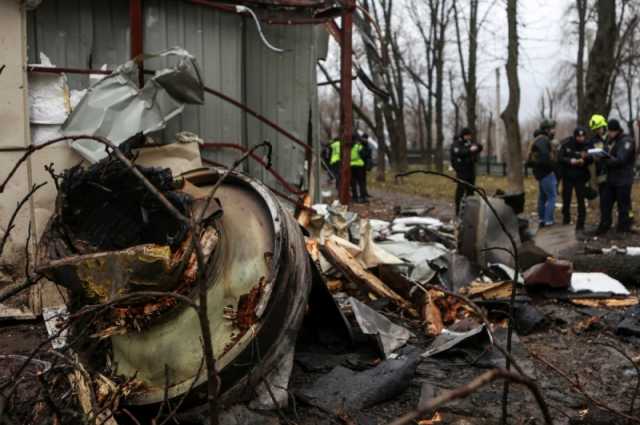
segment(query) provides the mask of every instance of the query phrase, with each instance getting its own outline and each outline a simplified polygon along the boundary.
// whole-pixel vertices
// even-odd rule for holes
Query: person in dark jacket
[[[541,123],[540,128],[530,150],[529,157],[526,165],[533,169],[533,174],[539,184],[538,213],[541,227],[549,226],[554,224],[554,214],[557,191],[556,163],[554,158],[553,147],[551,142],[555,133],[555,122],[546,120]]]
[[[626,233],[631,232],[631,194],[634,177],[634,169],[636,153],[635,141],[629,136],[624,133],[618,120],[610,119],[608,125],[608,136],[609,142],[608,155],[603,161],[607,176],[602,195],[602,213],[600,223],[596,232],[597,236],[604,234],[611,228],[613,206],[617,203],[618,211],[617,232]]]
[[[558,152],[558,162],[563,170],[563,181],[562,192],[563,206],[562,210],[563,214],[563,223],[566,225],[571,223],[571,203],[573,192],[575,191],[577,202],[577,208],[578,212],[576,224],[576,230],[580,231],[584,230],[586,216],[585,193],[586,186],[590,178],[589,167],[594,160],[587,154],[591,146],[586,140],[586,129],[579,127],[575,129],[573,137],[563,142]]]
[[[464,128],[459,135],[454,140],[451,146],[450,158],[452,166],[456,173],[457,178],[470,184],[475,186],[476,174],[476,164],[479,154],[484,148],[473,140],[473,133],[470,128]],[[455,201],[456,215],[459,215],[461,202],[464,197],[473,194],[473,190],[466,185],[459,183],[456,188]]]
[[[363,147],[362,152],[362,156],[365,163],[365,173],[362,190],[363,190],[363,201],[368,202],[370,196],[368,192],[367,183],[367,173],[373,169],[373,153],[371,145],[369,141],[369,137],[367,133],[363,133],[360,138]]]
[[[364,187],[366,179],[365,161],[363,157],[363,147],[360,136],[356,134],[354,134],[350,160],[351,172],[351,188],[353,201],[356,203],[365,203],[366,201],[364,195]]]

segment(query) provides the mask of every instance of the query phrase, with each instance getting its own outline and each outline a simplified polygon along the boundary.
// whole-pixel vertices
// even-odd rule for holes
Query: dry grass
[[[455,191],[455,183],[447,179],[438,176],[419,174],[404,178],[402,182],[395,183],[393,173],[388,173],[385,182],[379,182],[375,181],[375,171],[369,174],[369,183],[370,187],[389,192],[398,192],[407,194],[425,196],[434,199],[447,201],[452,203]],[[485,176],[479,176],[475,184],[484,189],[489,194],[495,193],[497,189],[507,190],[507,177]],[[532,177],[525,178],[525,186],[526,202],[525,209],[527,213],[536,212],[537,206],[538,186],[536,180]],[[640,204],[640,184],[635,184],[633,190],[632,198],[634,207]],[[558,203],[562,203],[559,193]]]

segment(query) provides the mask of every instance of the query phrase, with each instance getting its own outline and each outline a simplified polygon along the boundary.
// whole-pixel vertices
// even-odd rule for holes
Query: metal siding
[[[315,80],[309,71],[315,63],[313,30],[311,26],[278,26],[264,27],[264,33],[268,40],[277,47],[285,49],[285,53],[276,53],[266,48],[261,40],[253,22],[247,22],[246,73],[247,71],[245,101],[248,106],[255,109],[293,134],[302,141],[307,140],[308,116],[311,102],[310,89]],[[267,139],[274,144],[273,167],[282,174],[289,183],[297,184],[304,173],[305,150],[287,138],[252,117],[248,117],[248,145],[253,146]],[[263,180],[274,187],[281,188],[279,183],[256,163],[252,163],[250,169],[251,175],[260,175]]]
[[[182,46],[195,56],[200,66],[205,84],[243,102],[289,131],[304,142],[307,138],[309,109],[316,110],[315,84],[316,38],[313,26],[263,26],[265,35],[273,44],[287,50],[283,55],[268,50],[261,41],[254,22],[242,17],[172,0],[144,0],[144,50],[149,53],[175,46]],[[29,15],[29,57],[31,62],[36,61],[41,50],[58,66],[97,68],[106,63],[111,69],[129,59],[129,31],[128,0],[48,0]],[[170,139],[177,131],[186,130],[199,134],[205,141],[243,144],[251,147],[267,139],[274,144],[273,167],[291,183],[296,185],[304,172],[305,150],[264,124],[229,103],[207,94],[205,106],[186,106],[184,114],[170,123],[164,133]],[[282,189],[277,181],[256,162],[250,161],[246,169],[254,176],[277,188]],[[208,151],[207,157],[229,165],[240,154],[234,151]],[[87,76],[73,76],[72,89],[87,85]],[[147,65],[151,70],[167,64],[155,61]]]

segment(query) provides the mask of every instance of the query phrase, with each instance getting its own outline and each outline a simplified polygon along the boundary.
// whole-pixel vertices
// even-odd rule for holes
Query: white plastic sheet
[[[628,296],[630,293],[621,282],[603,273],[573,273],[569,290],[575,293],[579,292],[610,293],[616,295]]]

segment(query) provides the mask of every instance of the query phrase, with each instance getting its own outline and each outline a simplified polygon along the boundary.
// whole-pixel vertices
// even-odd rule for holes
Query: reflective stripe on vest
[[[353,167],[364,167],[365,163],[361,155],[361,152],[363,148],[362,144],[358,143],[357,143],[355,144],[354,144],[351,150],[351,164],[349,164]]]
[[[329,165],[333,165],[340,162],[341,154],[341,142],[338,140],[336,140],[330,144],[331,155],[330,158]]]

